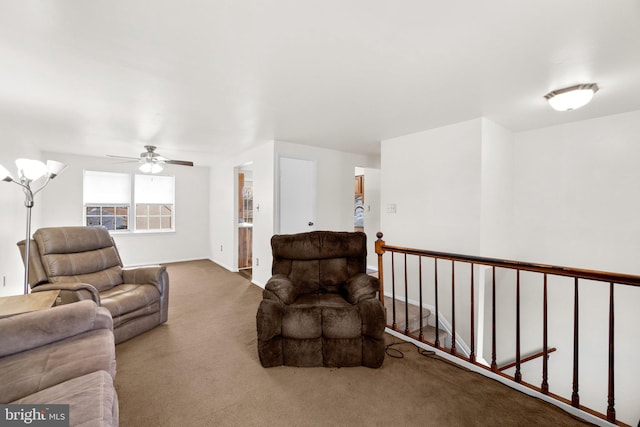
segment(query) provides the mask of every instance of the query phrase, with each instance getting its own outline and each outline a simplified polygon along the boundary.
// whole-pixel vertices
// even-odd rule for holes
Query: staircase
[[[431,314],[431,310],[423,307],[421,311],[418,305],[408,304],[408,323],[405,317],[405,302],[396,298],[395,303],[397,330],[404,333],[407,322],[408,326],[409,334],[417,337],[420,333],[420,317],[422,317],[422,333],[425,340],[432,343],[435,342],[435,327],[428,324],[428,319]],[[387,318],[387,325],[390,326],[393,324],[393,301],[391,297],[385,296],[385,306]],[[444,329],[439,329],[439,338],[441,345],[450,346],[450,336]]]

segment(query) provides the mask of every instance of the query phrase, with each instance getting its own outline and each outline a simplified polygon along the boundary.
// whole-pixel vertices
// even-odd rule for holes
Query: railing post
[[[379,294],[379,299],[384,307],[384,285],[383,262],[383,255],[385,252],[383,248],[385,244],[385,240],[382,240],[383,234],[381,231],[376,234],[377,238],[375,245],[375,251],[378,256],[378,269],[379,287],[380,285]]]

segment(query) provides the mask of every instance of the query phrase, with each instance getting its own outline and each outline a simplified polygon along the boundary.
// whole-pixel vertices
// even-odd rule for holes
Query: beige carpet
[[[497,382],[456,367],[439,359],[419,355],[412,344],[402,344],[396,347],[404,351],[405,357],[400,359],[387,357],[381,369],[357,368],[302,368],[280,367],[265,369],[259,364],[256,347],[255,315],[261,296],[261,289],[239,274],[231,273],[207,260],[169,264],[170,286],[169,323],[117,346],[117,371],[116,384],[120,406],[121,426],[458,426],[571,426],[585,424],[554,406],[511,389]]]

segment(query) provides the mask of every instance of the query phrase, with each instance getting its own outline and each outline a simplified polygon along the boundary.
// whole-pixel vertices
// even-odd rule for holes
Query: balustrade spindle
[[[422,289],[423,285],[422,276],[422,256],[419,256],[418,261],[419,259],[419,306],[420,304],[419,311],[420,315],[419,316],[419,320],[420,330],[418,340],[422,342],[424,341],[423,328],[423,314],[422,316],[423,308],[423,304]]]
[[[392,258],[391,256],[392,266],[392,328],[395,332],[396,331],[398,330],[396,320],[396,300],[395,295],[396,297],[395,288],[395,269],[394,256],[394,252],[392,252]]]
[[[408,298],[408,284],[407,261],[407,255],[405,252],[404,257],[404,276],[405,308],[405,327],[404,334],[409,336],[409,314],[408,309],[409,305]]]
[[[495,266],[492,266],[492,329],[492,349],[491,370],[496,373],[498,369],[496,361],[496,339],[497,341],[496,332],[496,273]]]
[[[521,366],[521,340],[520,319],[520,270],[516,270],[516,335],[516,366],[514,378],[516,382],[520,383],[522,381]]]
[[[471,321],[470,330],[470,359],[471,363],[475,363],[476,359],[475,352],[475,316],[474,305],[475,307],[474,298],[474,265],[475,264],[471,263],[471,272],[470,295],[470,323]]]
[[[571,401],[572,406],[579,408],[580,402],[578,390],[579,366],[579,309],[578,286],[578,280],[577,276],[574,280],[574,315],[573,360],[573,387]]]
[[[607,416],[607,420],[612,423],[615,423],[616,417],[616,413],[614,405],[614,330],[614,284],[612,281],[610,284],[609,309],[609,349],[608,372],[608,397]]]
[[[455,264],[454,260],[451,260],[451,267],[452,271],[451,276],[451,288],[452,310],[452,328],[451,349],[451,354],[456,355],[456,331],[455,308]]]
[[[437,349],[440,347],[439,338],[439,312],[438,289],[438,276],[437,263],[438,259],[437,256],[434,260],[434,269],[435,291],[435,310],[436,314],[435,327],[435,340],[434,345]]]
[[[547,275],[545,272],[544,277],[543,300],[543,368],[541,390],[543,394],[548,394],[549,390],[548,381],[548,324],[547,285]]]

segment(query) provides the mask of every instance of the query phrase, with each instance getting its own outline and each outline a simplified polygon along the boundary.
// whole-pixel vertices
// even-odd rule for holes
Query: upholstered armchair
[[[273,257],[272,276],[266,285],[257,315],[258,352],[261,363],[264,367],[283,365],[294,366],[316,366],[339,367],[361,365],[374,368],[382,366],[385,352],[384,347],[385,309],[376,297],[379,290],[379,280],[366,274],[366,235],[363,233],[316,231],[302,234],[272,236],[271,242]]]
[[[34,233],[30,248],[29,267],[30,271],[29,280],[32,292],[60,289],[60,304],[89,299],[108,309],[112,316],[115,342],[120,343],[167,321],[168,307],[169,277],[164,266],[149,266],[133,268],[124,268],[115,244],[107,229],[103,227],[57,227],[39,229]],[[25,241],[18,243],[24,261]]]

